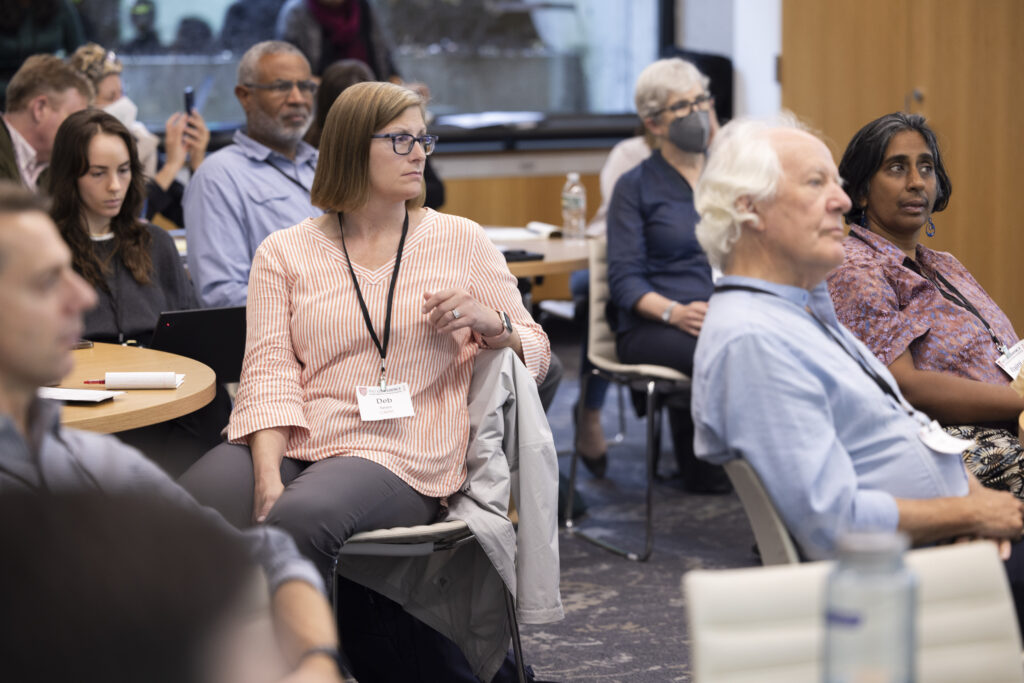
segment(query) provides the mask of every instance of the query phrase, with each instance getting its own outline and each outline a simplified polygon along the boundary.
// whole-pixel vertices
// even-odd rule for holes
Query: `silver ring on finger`
[[[462,315],[458,310],[457,308],[451,310],[452,315],[454,320],[458,320],[461,316]]]

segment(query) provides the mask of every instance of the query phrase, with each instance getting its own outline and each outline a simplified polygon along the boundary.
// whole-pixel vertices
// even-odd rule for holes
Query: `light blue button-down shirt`
[[[942,454],[926,447],[917,434],[929,418],[909,407],[888,370],[852,334],[838,323],[827,288],[823,283],[811,291],[750,278],[725,276],[715,284],[754,287],[771,293],[731,290],[714,293],[699,337],[694,364],[692,407],[695,425],[695,452],[699,457],[718,464],[742,456],[758,473],[790,532],[807,558],[820,559],[833,556],[838,535],[843,531],[896,530],[899,519],[895,498],[918,499],[966,495],[969,483],[959,454]],[[861,366],[863,362],[892,387],[897,398],[886,395]],[[836,340],[808,313],[808,309],[836,335]]]
[[[309,145],[301,141],[293,161],[238,131],[234,136],[234,143],[209,156],[202,164],[187,186],[183,200],[189,268],[201,303],[205,306],[237,306],[246,304],[249,273],[256,248],[271,232],[297,224],[306,218],[324,213],[310,203],[309,195],[319,153]]]

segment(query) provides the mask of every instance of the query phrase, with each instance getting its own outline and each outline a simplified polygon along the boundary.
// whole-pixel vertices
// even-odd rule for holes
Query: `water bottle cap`
[[[567,176],[567,179],[571,182],[578,182],[580,178],[580,177],[578,172],[569,172]]]

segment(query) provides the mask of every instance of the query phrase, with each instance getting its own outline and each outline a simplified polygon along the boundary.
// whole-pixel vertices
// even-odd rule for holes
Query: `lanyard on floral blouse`
[[[966,310],[976,317],[985,328],[1000,354],[1006,354],[1009,350],[999,339],[990,325],[973,304],[951,283],[938,270],[930,269],[935,277],[931,277],[920,265],[908,257],[904,257],[903,265],[929,281],[943,297],[952,303]],[[862,236],[851,230],[850,235],[871,246]]]

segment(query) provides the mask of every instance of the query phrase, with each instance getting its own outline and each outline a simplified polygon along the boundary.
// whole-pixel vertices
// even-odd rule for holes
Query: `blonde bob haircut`
[[[311,203],[324,211],[347,212],[363,207],[370,199],[369,169],[370,138],[410,107],[418,107],[424,114],[424,100],[420,95],[404,87],[385,82],[365,82],[353,85],[342,92],[332,105],[325,121],[319,150],[319,157],[311,190]],[[421,190],[418,196],[406,201],[407,209],[421,208],[425,198],[425,185],[421,183]]]

